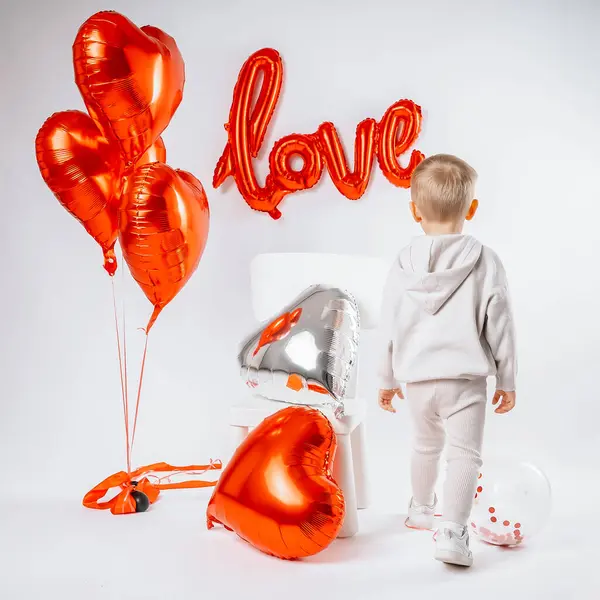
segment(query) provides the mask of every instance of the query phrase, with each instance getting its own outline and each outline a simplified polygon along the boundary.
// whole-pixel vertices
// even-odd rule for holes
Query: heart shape
[[[103,11],[92,16],[81,26],[73,45],[73,60],[75,72],[75,79],[90,115],[107,139],[116,139],[127,166],[133,164],[157,139],[168,125],[182,98],[185,75],[183,60],[174,39],[156,27],[146,26],[139,28],[123,15],[110,11]]]
[[[294,404],[317,405],[332,405],[337,417],[344,416],[344,402],[347,390],[356,369],[360,328],[360,317],[358,305],[352,295],[341,289],[325,285],[314,285],[303,291],[269,324],[264,324],[246,340],[238,357],[242,378],[254,392],[268,398]]]
[[[210,530],[216,523],[223,525],[263,552],[283,559],[294,559],[313,555],[327,547],[336,537],[342,525],[345,513],[343,494],[331,476],[331,470],[336,448],[336,436],[328,419],[318,410],[300,406],[294,406],[282,410],[267,418],[253,430],[237,450],[219,480],[207,508],[207,523]]]
[[[117,147],[109,143],[96,126],[93,120],[85,113],[73,110],[55,113],[43,124],[36,137],[36,157],[43,179],[62,205],[83,224],[87,231],[103,249],[106,269],[112,275],[116,269],[116,262],[113,249],[118,233],[118,199],[120,194],[122,162]]]
[[[175,296],[190,278],[198,265],[206,244],[209,227],[209,206],[202,184],[192,175],[184,171],[175,170],[160,162],[138,166],[128,180],[123,196],[123,208],[120,214],[120,231],[119,238],[124,257],[134,278],[155,308],[146,329],[148,333],[160,312]]]

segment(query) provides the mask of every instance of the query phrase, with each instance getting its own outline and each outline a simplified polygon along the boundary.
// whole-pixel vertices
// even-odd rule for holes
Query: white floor
[[[555,494],[555,508],[552,521],[541,535],[516,550],[502,549],[473,541],[476,563],[469,571],[449,567],[433,561],[431,534],[406,530],[401,508],[395,511],[381,505],[360,513],[361,531],[354,539],[338,540],[323,553],[302,562],[285,562],[263,555],[224,529],[205,530],[204,511],[210,492],[205,490],[167,491],[149,513],[116,517],[106,512],[86,510],[73,500],[31,501],[0,500],[0,599],[70,600],[123,599],[131,600],[244,599],[318,600],[325,599],[393,599],[463,598],[548,600],[555,599],[600,599],[600,569],[595,565],[596,533],[588,527],[595,513],[593,502],[578,507],[579,513],[568,512],[568,493],[572,483],[568,480]]]

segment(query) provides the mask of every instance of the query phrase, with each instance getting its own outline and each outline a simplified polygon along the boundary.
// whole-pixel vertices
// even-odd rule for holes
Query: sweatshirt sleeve
[[[514,391],[517,371],[516,344],[513,318],[507,282],[504,270],[500,267],[500,278],[493,290],[487,309],[487,318],[485,336],[493,355],[497,368],[496,384],[497,388],[506,391]]]
[[[378,381],[380,389],[393,389],[400,386],[394,379],[392,357],[393,347],[392,336],[393,330],[395,305],[397,300],[395,290],[394,279],[390,271],[383,293],[380,324],[379,329],[378,354]]]

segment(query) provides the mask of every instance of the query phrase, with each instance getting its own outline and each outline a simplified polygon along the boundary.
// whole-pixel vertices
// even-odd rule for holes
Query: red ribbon
[[[203,488],[216,486],[216,481],[191,480],[173,483],[156,483],[151,482],[146,475],[153,473],[168,473],[196,472],[205,473],[212,470],[219,470],[223,467],[221,461],[216,461],[206,465],[194,465],[182,467],[173,466],[163,462],[153,464],[139,468],[129,474],[123,471],[113,474],[98,484],[83,497],[83,506],[91,509],[110,510],[112,514],[127,514],[136,512],[136,502],[132,494],[133,490],[143,492],[148,498],[151,505],[158,499],[161,490],[175,489]],[[113,488],[120,488],[120,492],[110,500],[102,502],[99,501]]]

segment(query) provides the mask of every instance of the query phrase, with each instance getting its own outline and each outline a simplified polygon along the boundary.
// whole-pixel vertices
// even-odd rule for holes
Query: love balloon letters
[[[408,189],[413,171],[425,157],[418,149],[412,151],[408,165],[404,168],[398,160],[415,142],[421,130],[421,108],[411,100],[400,100],[389,107],[379,122],[369,118],[359,123],[356,129],[354,153],[354,171],[350,168],[334,124],[330,122],[322,123],[313,134],[290,134],[276,141],[269,155],[269,171],[263,188],[257,181],[252,162],[258,155],[279,98],[283,77],[283,65],[281,57],[275,49],[265,48],[251,55],[241,69],[234,91],[228,122],[225,126],[229,138],[214,171],[213,186],[217,189],[229,176],[233,177],[240,192],[249,206],[257,211],[266,212],[275,220],[282,216],[278,206],[285,196],[291,193],[310,188],[318,183],[325,165],[336,188],[348,199],[357,200],[363,195],[368,184],[375,156],[383,175],[396,186]],[[299,170],[292,168],[292,159],[295,155],[302,158],[302,166]]]

